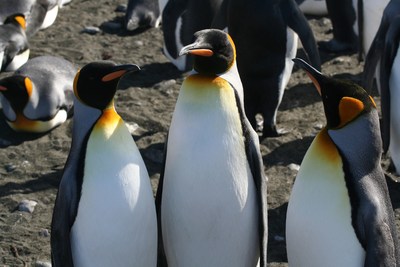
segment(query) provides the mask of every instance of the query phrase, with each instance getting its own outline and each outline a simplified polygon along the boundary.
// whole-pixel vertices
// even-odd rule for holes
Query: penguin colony
[[[298,1],[291,0],[251,2],[244,0],[185,1],[129,0],[124,20],[126,31],[163,25],[165,55],[179,70],[188,71],[181,86],[168,132],[157,192],[154,199],[148,172],[141,154],[121,115],[115,110],[119,99],[114,99],[122,78],[133,79],[146,71],[133,64],[117,64],[111,61],[95,61],[79,67],[62,58],[46,55],[29,59],[29,38],[54,22],[59,8],[66,2],[47,1],[45,12],[33,1],[17,2],[24,7],[8,14],[3,7],[0,13],[5,19],[0,26],[0,70],[11,74],[0,80],[0,101],[5,121],[13,131],[46,134],[70,118],[73,122],[71,147],[61,177],[51,223],[51,266],[267,266],[268,228],[267,183],[259,142],[285,133],[276,127],[277,112],[292,71],[293,63],[306,72],[321,97],[327,124],[315,137],[305,155],[291,191],[286,218],[286,247],[289,266],[400,266],[400,241],[385,175],[381,165],[382,152],[389,152],[395,171],[400,169],[397,87],[400,1],[379,1],[374,9],[368,0],[360,1],[363,10],[352,9],[349,21],[356,19],[362,24],[354,34],[346,35],[340,25],[333,23],[335,38],[320,47],[334,52],[359,49],[366,55],[364,84],[367,91],[354,82],[333,78],[322,72],[318,50],[313,34],[302,12],[319,15],[328,12],[333,18],[341,8],[330,0]],[[234,19],[240,14],[254,14],[259,11],[271,12],[263,23],[258,20],[261,15],[251,17],[251,28]],[[374,75],[382,98],[381,125],[378,108],[370,94]],[[308,60],[295,59],[298,37],[302,44]],[[265,121],[261,127],[254,119],[260,113]],[[370,22],[382,20],[379,26],[375,24],[371,31]],[[342,4],[347,13],[350,1]],[[375,10],[376,16],[368,15],[368,10]],[[342,42],[340,35],[351,38]],[[201,13],[209,17],[194,18]]]

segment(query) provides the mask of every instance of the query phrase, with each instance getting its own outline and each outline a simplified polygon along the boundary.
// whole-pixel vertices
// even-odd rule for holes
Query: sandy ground
[[[127,123],[138,128],[133,135],[147,165],[153,187],[156,191],[162,161],[163,147],[178,92],[184,76],[161,54],[162,40],[161,29],[152,29],[128,34],[118,27],[124,14],[116,11],[116,6],[127,3],[121,0],[73,0],[70,4],[61,9],[54,25],[47,29],[37,33],[30,42],[32,57],[42,55],[54,55],[63,57],[80,66],[95,60],[109,59],[119,63],[137,63],[142,69],[140,75],[124,78],[116,98],[117,110]],[[0,234],[0,266],[29,266],[38,262],[50,262],[50,228],[52,212],[58,186],[71,142],[72,119],[46,135],[35,135],[17,134],[12,132],[1,117],[0,124]],[[295,68],[284,97],[278,116],[278,126],[290,130],[287,135],[262,141],[261,147],[266,173],[269,178],[268,190],[269,214],[269,247],[268,258],[269,266],[287,266],[285,243],[285,216],[290,192],[296,173],[296,166],[300,165],[305,152],[316,134],[325,124],[325,120],[320,99],[304,72]],[[356,54],[338,56],[321,53],[323,65],[322,71],[331,75],[360,82],[363,63],[358,61]],[[310,18],[309,19],[318,41],[331,39],[329,18]],[[397,227],[400,228],[400,184],[395,182],[396,176],[387,179],[396,216]],[[18,211],[17,207],[22,200],[31,200],[37,202],[33,213]],[[100,32],[92,35],[81,31],[88,26],[100,27]],[[385,157],[382,163],[386,170],[390,162]],[[379,106],[379,97],[375,95],[376,102]],[[299,49],[299,57],[304,54]]]

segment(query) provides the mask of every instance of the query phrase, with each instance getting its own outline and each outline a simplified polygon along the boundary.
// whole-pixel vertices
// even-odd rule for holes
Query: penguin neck
[[[102,114],[96,123],[94,130],[102,132],[108,139],[112,134],[113,134],[115,130],[119,125],[120,121],[122,120],[120,116],[118,114],[115,109],[114,103],[112,101],[104,110],[103,108]]]

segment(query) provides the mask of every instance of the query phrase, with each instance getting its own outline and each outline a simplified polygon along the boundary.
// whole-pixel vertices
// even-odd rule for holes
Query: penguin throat
[[[102,132],[105,136],[107,138],[108,138],[112,135],[122,119],[121,118],[116,111],[114,105],[110,105],[102,111],[102,114],[98,120],[95,126],[94,130]]]

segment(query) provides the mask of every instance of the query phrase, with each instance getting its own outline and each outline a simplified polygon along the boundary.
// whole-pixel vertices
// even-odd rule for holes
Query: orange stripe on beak
[[[126,70],[118,70],[120,71],[116,71],[108,74],[103,77],[102,80],[103,82],[107,82],[115,79],[120,77],[126,73]]]
[[[0,85],[0,91],[6,91],[8,89],[5,87]]]
[[[208,49],[192,49],[194,50],[189,50],[189,52],[187,53],[194,55],[207,57],[211,57],[214,54],[212,50]]]
[[[318,82],[310,73],[306,71],[307,74],[312,81],[317,90],[319,94],[320,96],[321,94],[321,90],[320,86]]]

